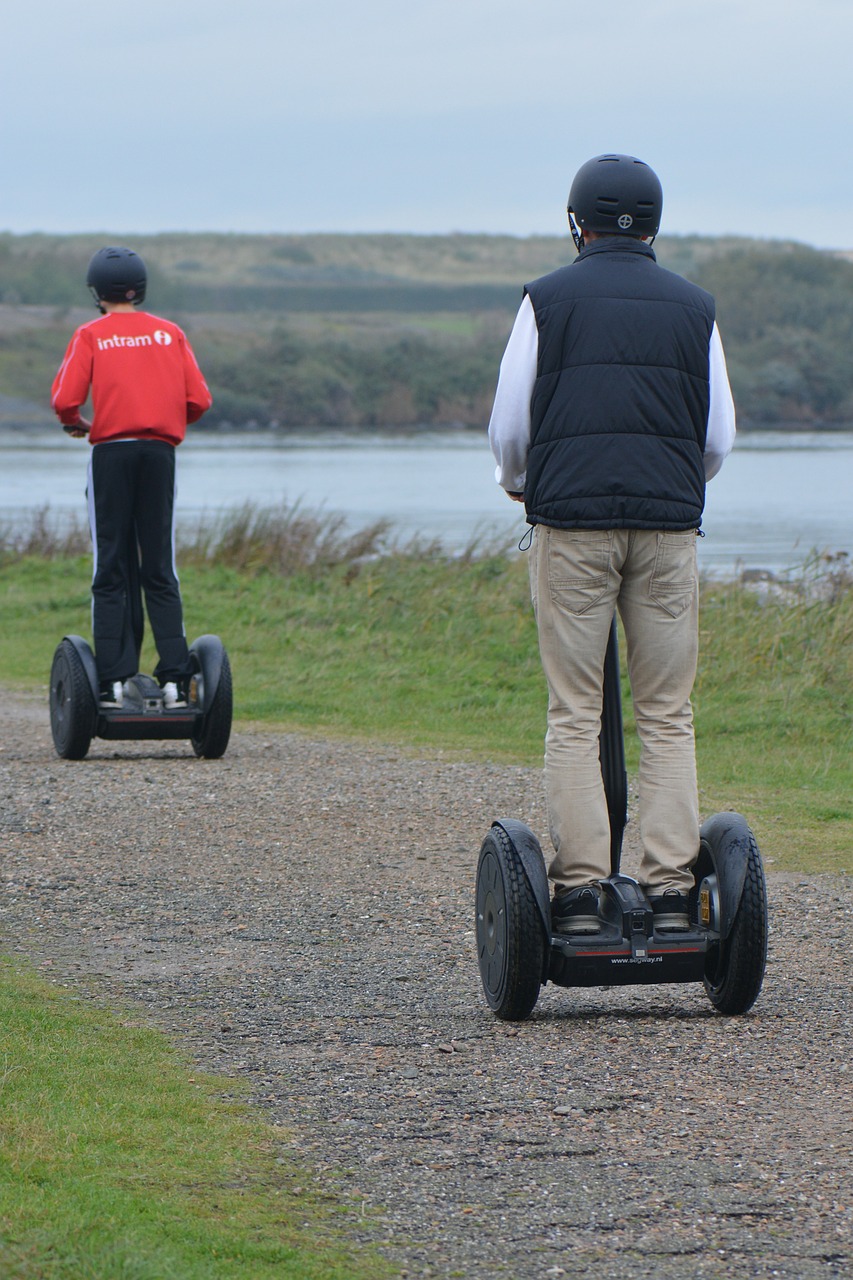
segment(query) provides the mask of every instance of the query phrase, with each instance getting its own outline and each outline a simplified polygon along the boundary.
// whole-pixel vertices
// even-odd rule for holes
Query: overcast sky
[[[822,246],[853,248],[853,74],[853,0],[610,0],[599,9],[567,0],[170,0],[22,0],[4,12],[0,58],[0,229],[16,231],[348,231],[564,233],[566,196],[574,170],[594,154],[616,150],[640,156],[656,169],[664,185],[664,232],[791,238]]]

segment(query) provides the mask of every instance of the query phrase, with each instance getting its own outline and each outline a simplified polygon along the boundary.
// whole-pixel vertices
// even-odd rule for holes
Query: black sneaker
[[[597,933],[601,926],[601,921],[598,915],[599,897],[598,890],[589,884],[567,891],[557,892],[551,904],[552,929],[555,933],[567,935]]]
[[[647,893],[647,897],[654,915],[654,927],[656,932],[682,932],[690,930],[689,911],[689,905],[687,896],[675,890],[667,890],[660,894]]]

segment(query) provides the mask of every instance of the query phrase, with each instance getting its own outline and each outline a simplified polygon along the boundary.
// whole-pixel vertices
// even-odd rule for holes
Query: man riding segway
[[[657,264],[652,245],[661,221],[662,189],[654,170],[633,156],[613,154],[595,157],[580,168],[572,184],[567,211],[578,254],[576,261],[528,285],[503,360],[489,432],[500,484],[525,506],[533,532],[530,572],[542,660],[549,688],[546,775],[549,828],[555,852],[548,874],[556,889],[551,913],[554,931],[583,934],[598,928],[598,881],[610,871],[610,828],[598,756],[604,658],[615,608],[625,627],[635,717],[641,742],[640,784],[641,880],[648,894],[658,929],[685,930],[692,866],[699,849],[699,812],[690,696],[696,672],[698,629],[697,539],[707,479],[718,471],[735,438],[734,410],[711,296]]]
[[[691,703],[698,648],[696,541],[703,511],[706,480],[717,472],[735,440],[734,410],[711,295],[657,265],[651,245],[660,225],[662,192],[655,172],[631,155],[598,155],[578,170],[569,196],[569,222],[579,255],[574,263],[528,285],[503,359],[489,431],[499,482],[513,499],[524,502],[533,529],[530,577],[541,655],[549,689],[546,765],[547,809],[554,855],[547,870],[537,836],[516,818],[494,820],[481,848],[477,872],[475,936],[486,1001],[501,1019],[525,1019],[546,982],[571,987],[702,981],[715,1009],[728,1016],[749,1010],[760,991],[767,956],[766,894],[759,850],[744,817],[727,810],[700,824]],[[627,794],[614,609],[623,621],[635,718],[641,742],[639,809],[642,852],[639,882],[619,871]]]
[[[66,635],[55,650],[50,679],[51,728],[57,753],[64,759],[83,759],[93,738],[132,739],[190,738],[196,755],[213,760],[225,752],[231,729],[233,702],[230,663],[220,638],[204,634],[187,646],[181,597],[174,561],[175,447],[184,439],[186,428],[210,407],[211,397],[185,335],[177,325],[136,309],[145,297],[147,278],[143,260],[129,248],[109,247],[97,251],[90,263],[86,280],[102,316],[76,330],[53,384],[52,404],[67,432],[91,442],[87,492],[94,561],[92,590],[95,655],[82,636]],[[140,588],[144,596],[159,658],[153,677],[138,671],[144,624]],[[91,424],[79,413],[91,390],[93,411]]]
[[[53,384],[52,405],[65,429],[76,438],[88,435],[92,446],[87,489],[94,558],[93,584],[93,630],[101,706],[122,706],[124,682],[137,671],[142,634],[141,587],[160,659],[155,672],[168,707],[185,705],[192,669],[184,629],[182,603],[174,559],[175,448],[184,438],[188,424],[197,421],[211,405],[211,396],[183,331],[174,323],[138,310],[146,295],[147,273],[140,255],[122,246],[99,249],[88,266],[87,283],[102,316],[76,330]],[[91,392],[93,409],[91,424],[79,413]]]

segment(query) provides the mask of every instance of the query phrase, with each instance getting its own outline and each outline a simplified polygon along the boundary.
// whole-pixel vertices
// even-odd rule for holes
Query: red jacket
[[[177,325],[145,312],[107,314],[84,325],[75,332],[53,384],[51,404],[63,425],[76,426],[91,387],[92,401],[91,443],[130,438],[160,440],[177,446],[184,438],[187,424],[198,420],[213,401],[186,337]]]

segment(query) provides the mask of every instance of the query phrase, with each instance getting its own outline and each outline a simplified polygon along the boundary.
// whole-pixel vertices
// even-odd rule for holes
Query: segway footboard
[[[709,938],[697,929],[670,938],[654,932],[653,915],[646,897],[635,880],[621,873],[600,882],[601,892],[599,912],[601,923],[597,933],[585,935],[552,935],[548,978],[557,986],[584,987],[703,981]]]
[[[125,682],[122,707],[98,710],[97,736],[106,740],[137,740],[141,741],[186,739],[191,736],[202,714],[199,708],[188,706],[184,708],[166,708],[159,684],[151,677],[140,673]]]

